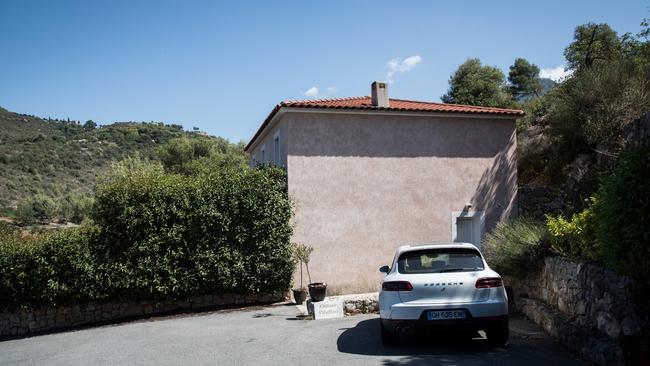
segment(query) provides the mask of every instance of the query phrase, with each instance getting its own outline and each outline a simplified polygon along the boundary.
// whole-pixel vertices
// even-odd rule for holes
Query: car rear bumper
[[[486,317],[468,317],[467,319],[447,320],[427,320],[425,312],[420,319],[381,319],[382,326],[388,331],[399,333],[401,329],[406,333],[418,333],[459,332],[483,330],[503,323],[508,317],[507,315]]]
[[[401,320],[413,320],[426,319],[426,312],[430,310],[447,310],[462,309],[467,311],[468,320],[475,318],[483,318],[505,316],[508,314],[508,306],[507,299],[500,299],[481,302],[445,304],[433,304],[414,302],[393,304],[390,309],[387,315],[382,311],[381,318]]]

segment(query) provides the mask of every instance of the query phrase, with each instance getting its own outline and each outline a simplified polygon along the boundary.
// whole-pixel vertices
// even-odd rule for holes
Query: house
[[[252,164],[274,164],[287,168],[289,194],[296,203],[293,241],[308,244],[315,248],[310,266],[312,280],[328,282],[328,293],[376,291],[380,279],[379,266],[389,264],[398,245],[442,241],[463,241],[480,245],[482,237],[498,222],[516,213],[517,187],[515,119],[525,114],[518,110],[389,99],[386,83],[373,82],[370,96],[347,98],[281,102],[271,112],[246,147]]]

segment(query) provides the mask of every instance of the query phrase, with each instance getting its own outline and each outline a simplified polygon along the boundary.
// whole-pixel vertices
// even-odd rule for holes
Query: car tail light
[[[411,283],[407,281],[391,281],[389,282],[384,282],[382,285],[382,290],[387,291],[412,291],[413,287]]]
[[[476,283],[475,287],[478,288],[486,288],[499,287],[503,286],[502,279],[499,277],[487,277],[485,278],[481,278],[476,281]]]

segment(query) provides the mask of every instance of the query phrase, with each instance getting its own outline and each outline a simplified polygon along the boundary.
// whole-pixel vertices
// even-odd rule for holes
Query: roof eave
[[[266,128],[274,119],[278,114],[278,112],[283,108],[287,109],[281,105],[283,104],[277,104],[273,109],[256,132],[252,138],[244,148],[244,152],[248,152],[255,143],[258,137],[260,137]]]
[[[510,110],[507,112],[502,112],[478,111],[474,112],[460,111],[433,111],[418,109],[403,109],[372,107],[341,107],[299,106],[289,106],[284,102],[275,106],[245,148],[244,151],[247,152],[255,145],[256,141],[263,133],[266,128],[278,117],[282,114],[288,112],[319,113],[335,113],[340,114],[344,113],[363,114],[393,114],[417,116],[426,116],[433,117],[437,116],[446,117],[484,118],[503,119],[516,119],[524,116],[526,112],[519,110]]]

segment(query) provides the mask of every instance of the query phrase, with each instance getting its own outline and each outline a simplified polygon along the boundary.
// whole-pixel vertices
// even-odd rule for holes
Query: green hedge
[[[650,146],[639,146],[626,149],[620,156],[614,171],[603,180],[598,193],[599,201],[594,210],[595,217],[598,223],[597,229],[597,237],[602,246],[605,262],[620,272],[635,277],[650,286]]]
[[[229,292],[242,293],[261,293],[285,290],[290,287],[295,264],[290,244],[292,230],[290,225],[291,207],[287,192],[286,175],[280,169],[236,167],[225,168],[191,177],[165,173],[160,169],[135,169],[131,167],[104,178],[98,186],[93,217],[96,226],[26,237],[6,229],[0,230],[0,308],[78,303],[87,301],[122,300],[153,300]]]
[[[5,229],[0,235],[0,307],[35,306],[45,304],[72,303],[100,298],[95,273],[95,264],[89,243],[96,234],[92,228],[76,229],[33,235],[26,237],[17,232]]]
[[[286,178],[272,169],[247,169],[232,168],[192,177],[156,172],[142,176],[136,175],[103,186],[97,191],[95,220],[103,229],[103,240],[98,243],[109,261],[106,270],[113,275],[113,286],[121,297],[156,298],[227,292],[267,292],[289,288],[294,265],[289,239],[292,231],[289,223],[291,209],[286,190]]]

